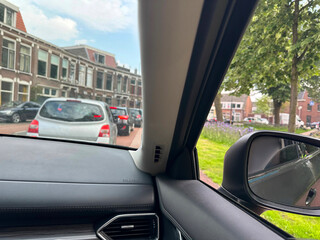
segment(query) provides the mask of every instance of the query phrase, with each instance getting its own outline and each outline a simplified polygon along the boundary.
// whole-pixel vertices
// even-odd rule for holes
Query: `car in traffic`
[[[0,119],[14,123],[17,123],[25,121],[30,119],[34,119],[40,107],[41,106],[37,103],[31,101],[25,102],[16,101],[12,101],[2,105],[0,108]]]
[[[131,115],[134,120],[134,127],[139,127],[139,129],[142,125],[143,117],[142,109],[134,108],[129,108],[129,114]]]
[[[93,100],[65,98],[49,98],[44,102],[34,120],[30,124],[28,129],[27,136],[35,137],[54,138],[74,140],[108,144],[116,144],[117,130],[116,124],[113,122],[113,118],[108,105],[103,102]]]
[[[134,128],[134,119],[132,115],[129,112],[128,108],[124,107],[110,107],[111,112],[113,116],[114,121],[117,125],[118,130],[118,134],[121,135],[129,136],[131,132]]]
[[[268,119],[264,118],[258,118],[258,122],[262,124],[267,124],[268,126],[269,122]]]

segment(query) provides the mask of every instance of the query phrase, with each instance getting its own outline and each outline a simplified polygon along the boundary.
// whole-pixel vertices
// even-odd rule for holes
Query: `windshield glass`
[[[100,106],[79,102],[58,101],[49,101],[44,104],[40,111],[40,116],[46,118],[54,119],[63,121],[74,122],[94,122],[103,120],[104,116],[102,109]]]
[[[0,113],[0,133],[36,137],[42,137],[81,140],[85,139],[94,143],[101,143],[112,144],[136,148],[140,147],[143,122],[142,118],[136,118],[132,115],[126,119],[131,109],[143,109],[140,51],[137,14],[138,10],[138,1],[134,0],[90,1],[84,0],[46,1],[30,0],[26,1],[16,0],[1,1],[2,17],[0,27],[2,35],[0,39],[0,109],[11,108],[28,103],[26,108],[15,111],[7,111]],[[105,139],[96,139],[89,136],[97,136],[106,129],[80,129],[77,136],[72,133],[73,124],[78,126],[80,122],[97,122],[103,120],[110,130]],[[63,98],[69,100],[91,100],[90,104],[79,104],[61,101]],[[63,130],[64,134],[61,138],[49,130],[56,127]],[[41,122],[49,119],[58,121],[52,121],[50,126]],[[129,110],[111,110],[110,107],[115,108],[122,107]],[[44,103],[49,99],[59,99],[55,101]],[[9,22],[8,13],[12,18]],[[102,110],[95,106],[102,106]],[[98,105],[102,102],[107,105]]]

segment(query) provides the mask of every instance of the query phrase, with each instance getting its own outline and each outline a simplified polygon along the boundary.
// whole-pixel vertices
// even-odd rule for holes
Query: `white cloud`
[[[13,4],[17,5],[22,13],[23,19],[28,32],[38,37],[49,41],[56,40],[63,40],[67,41],[74,38],[78,36],[79,32],[77,28],[77,23],[73,20],[69,18],[65,18],[57,15],[52,16],[48,16],[38,7],[34,4],[32,0],[10,0]]]
[[[52,11],[65,15],[83,23],[87,26],[99,31],[108,32],[112,32],[117,31],[136,26],[137,0],[67,0],[62,1],[54,0],[56,1],[48,0],[33,0],[37,5]]]
[[[84,44],[88,44],[88,40],[84,39],[77,39],[79,40],[75,40],[74,44],[77,45]]]

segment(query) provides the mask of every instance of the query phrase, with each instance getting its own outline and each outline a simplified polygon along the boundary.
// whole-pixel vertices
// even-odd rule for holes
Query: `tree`
[[[270,115],[271,111],[270,106],[270,100],[271,100],[267,95],[263,95],[261,98],[257,99],[256,105],[257,109],[256,109],[255,113],[261,114]]]
[[[220,89],[216,96],[214,102],[216,113],[217,121],[222,122],[223,122],[223,117],[221,103],[221,91]]]
[[[279,123],[279,114],[281,105],[290,97],[290,114],[288,132],[295,132],[295,122],[298,90],[300,83],[300,79],[307,79],[311,76],[315,75],[319,72],[316,64],[319,60],[320,23],[319,19],[320,13],[320,7],[319,0],[263,0],[259,4],[251,23],[246,32],[228,72],[226,79],[227,90],[233,90],[238,94],[247,94],[254,88],[271,97],[274,103],[275,123]]]

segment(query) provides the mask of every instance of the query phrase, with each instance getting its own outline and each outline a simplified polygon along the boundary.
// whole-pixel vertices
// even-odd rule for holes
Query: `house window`
[[[96,84],[96,88],[101,89],[102,89],[103,85],[103,72],[99,72],[98,70],[97,75]]]
[[[93,70],[92,68],[88,68],[87,71],[87,79],[86,86],[92,88],[93,80]]]
[[[112,90],[112,75],[111,74],[107,74],[106,85],[106,89],[108,90]]]
[[[13,91],[13,83],[9,82],[2,81],[1,84],[1,94],[0,105],[2,105],[11,101],[12,101]]]
[[[13,16],[14,12],[10,9],[7,8],[6,11],[6,24],[11,25],[9,26],[13,26]]]
[[[138,86],[137,89],[137,95],[140,96],[141,96],[141,87]]]
[[[5,39],[3,39],[2,52],[2,66],[6,68],[13,69],[14,69],[15,47],[15,42]]]
[[[121,82],[122,76],[118,75],[117,80],[117,92],[121,92]]]
[[[317,107],[317,111],[320,112],[320,104],[318,104]]]
[[[123,80],[122,91],[122,92],[126,93],[127,91],[127,89],[128,77],[125,76]]]
[[[57,79],[58,77],[59,61],[60,60],[58,56],[56,55],[51,55],[51,59],[50,72],[50,78]]]
[[[70,63],[70,79],[71,83],[75,83],[75,64],[74,63]]]
[[[14,26],[14,14],[15,14],[13,10],[8,8],[1,4],[0,5],[0,22],[6,23],[7,24],[11,26]]]
[[[66,91],[62,91],[61,94],[62,97],[67,97],[67,92]]]
[[[232,103],[231,106],[231,108],[235,108],[235,104]]]
[[[307,106],[307,111],[312,111],[312,107],[309,103]]]
[[[138,101],[136,103],[136,108],[141,108],[141,103],[142,102]]]
[[[237,104],[236,108],[239,109],[241,108],[241,105],[239,104]]]
[[[307,115],[306,118],[307,123],[311,123],[311,116],[309,115]]]
[[[86,69],[85,66],[81,65],[80,64],[79,71],[79,84],[83,86],[85,86],[85,73]]]
[[[22,46],[21,44],[20,51],[20,63],[19,70],[23,72],[30,73],[30,68],[31,60],[30,62],[31,56],[31,48],[26,46]]]
[[[120,106],[121,99],[119,98],[121,97],[117,97],[116,102],[117,106]]]
[[[68,65],[69,63],[67,59],[63,59],[62,64],[62,78],[63,80],[67,80],[68,69]]]
[[[94,100],[101,101],[102,97],[98,95],[94,98],[96,99]]]
[[[46,72],[48,57],[48,53],[46,51],[40,50],[38,52],[38,75],[45,76],[46,76]]]
[[[105,64],[105,56],[95,53],[95,61],[98,63]]]
[[[136,83],[135,79],[131,79],[131,87],[130,92],[131,94],[135,94],[135,81]]]
[[[126,102],[128,101],[124,98],[125,99],[122,99],[121,103],[123,107],[126,107]]]
[[[18,95],[18,100],[24,102],[28,101],[28,97],[29,87],[28,85],[19,84]]]
[[[47,88],[43,88],[43,95],[49,96],[52,97],[56,97],[57,93],[57,90],[55,89]]]
[[[110,106],[112,105],[112,97],[109,97],[109,95],[106,99],[106,103]]]

